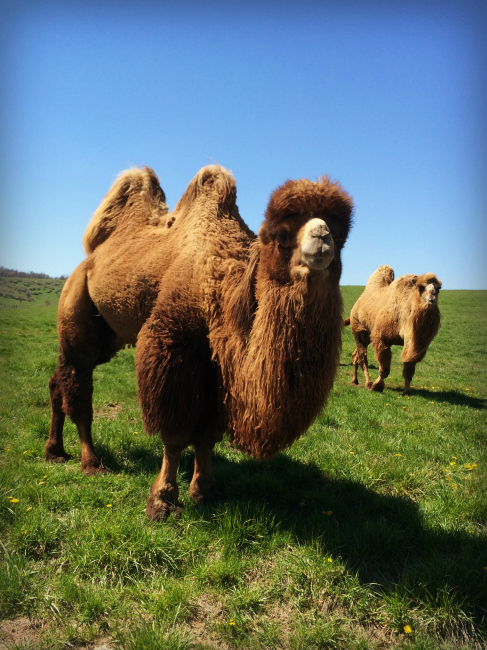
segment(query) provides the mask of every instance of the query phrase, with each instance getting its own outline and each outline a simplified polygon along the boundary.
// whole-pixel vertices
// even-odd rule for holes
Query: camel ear
[[[412,278],[411,282],[414,287],[416,284],[417,278],[415,277],[413,278]]]

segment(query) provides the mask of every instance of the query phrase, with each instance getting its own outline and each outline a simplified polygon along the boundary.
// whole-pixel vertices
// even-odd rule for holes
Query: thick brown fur
[[[410,394],[410,383],[414,375],[416,364],[423,359],[431,342],[438,332],[440,325],[440,314],[438,306],[438,296],[441,286],[439,279],[432,272],[421,275],[405,275],[394,281],[394,273],[391,267],[385,265],[378,268],[370,277],[364,291],[351,310],[350,318],[344,321],[345,325],[350,324],[357,346],[352,356],[354,368],[353,372],[352,385],[358,385],[357,372],[359,364],[364,371],[367,388],[381,392],[384,387],[384,379],[390,374],[391,345],[403,345],[401,357],[405,382],[404,394]],[[370,343],[374,349],[376,358],[380,365],[379,378],[372,384],[368,373],[367,348]]]
[[[210,497],[215,487],[211,471],[211,450],[226,429],[243,450],[261,460],[288,446],[308,428],[325,403],[334,381],[341,346],[342,302],[339,287],[341,269],[340,252],[351,226],[352,200],[344,190],[325,176],[314,182],[304,179],[286,182],[273,193],[257,239],[237,212],[235,182],[230,173],[218,166],[209,166],[199,171],[171,214],[167,211],[165,196],[152,169],[130,170],[119,177],[96,212],[83,240],[89,257],[72,273],[61,296],[58,320],[61,361],[50,383],[53,414],[45,458],[58,462],[66,458],[62,440],[63,417],[68,414],[77,425],[82,445],[82,468],[91,473],[102,467],[94,452],[91,436],[92,368],[108,360],[126,344],[137,344],[136,367],[140,402],[146,431],[160,434],[165,445],[163,468],[151,491],[146,513],[152,519],[163,519],[177,504],[176,468],[182,450],[190,444],[195,447],[195,471],[189,491],[195,500]],[[327,268],[315,266],[326,258]]]

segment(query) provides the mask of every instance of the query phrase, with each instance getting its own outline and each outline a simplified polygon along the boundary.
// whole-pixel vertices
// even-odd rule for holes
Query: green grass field
[[[144,510],[150,487],[160,468],[163,446],[158,438],[145,437],[137,401],[133,349],[94,371],[94,444],[110,474],[91,477],[79,473],[80,451],[76,430],[70,422],[65,427],[66,449],[74,458],[65,465],[47,465],[42,458],[50,417],[48,382],[57,362],[56,305],[59,288],[49,293],[42,289],[32,302],[0,297],[0,419],[0,646],[15,648],[93,648],[100,645],[131,650],[240,648],[289,650],[407,648],[426,650],[487,647],[487,474],[486,433],[487,291],[441,291],[442,327],[423,362],[417,366],[411,398],[401,397],[403,382],[398,348],[394,348],[392,372],[382,395],[350,387],[352,340],[349,328],[344,332],[342,361],[328,406],[307,433],[289,450],[262,464],[247,458],[224,441],[216,447],[213,466],[222,498],[211,507],[192,504],[186,492],[192,471],[192,451],[184,452],[179,477],[184,509],[181,518],[158,524],[148,522]],[[343,287],[346,314],[363,288]],[[377,377],[377,364],[369,351],[372,378]]]

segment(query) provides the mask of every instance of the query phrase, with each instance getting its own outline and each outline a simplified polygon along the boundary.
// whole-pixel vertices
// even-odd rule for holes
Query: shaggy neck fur
[[[254,277],[243,268],[222,278],[217,304],[222,306],[213,313],[214,320],[210,330],[210,342],[222,374],[222,387],[227,420],[225,424],[233,440],[247,453],[258,459],[263,459],[292,444],[311,424],[323,406],[332,387],[341,347],[342,300],[337,281],[332,283],[324,274],[310,275],[305,273],[300,279],[285,285],[271,278],[259,263]],[[241,298],[248,308],[253,301],[248,297],[253,295],[251,285],[255,281],[254,318],[239,320],[235,305]],[[231,325],[237,313],[237,321]]]

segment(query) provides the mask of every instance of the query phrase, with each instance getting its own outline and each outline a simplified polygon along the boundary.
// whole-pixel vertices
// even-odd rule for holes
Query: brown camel
[[[366,389],[382,392],[384,388],[384,379],[389,376],[391,361],[391,345],[403,345],[401,357],[405,382],[404,395],[409,395],[416,364],[423,359],[440,326],[440,314],[438,306],[438,297],[441,286],[440,280],[432,272],[421,275],[405,275],[394,281],[394,273],[391,267],[383,264],[370,276],[364,291],[353,307],[349,318],[344,321],[345,326],[350,324],[356,343],[356,348],[352,355],[353,365],[352,385],[358,385],[357,370],[360,364],[365,375]],[[376,358],[380,365],[378,378],[372,383],[368,372],[367,351],[370,342],[373,346]]]
[[[339,288],[341,269],[340,253],[350,229],[352,200],[344,190],[325,176],[314,182],[307,180],[288,181],[272,193],[258,239],[244,223],[237,208],[235,182],[230,173],[218,166],[204,167],[192,180],[173,212],[169,213],[156,175],[149,168],[128,170],[118,178],[95,213],[83,239],[88,256],[68,278],[60,298],[58,320],[60,354],[58,366],[50,381],[52,419],[45,459],[55,462],[67,460],[62,435],[65,414],[76,424],[82,447],[81,465],[84,472],[104,471],[92,445],[92,373],[95,366],[108,361],[127,344],[137,345],[136,363],[139,397],[146,432],[160,434],[165,445],[162,469],[151,489],[146,511],[150,520],[164,519],[178,504],[177,468],[182,451],[191,444],[195,450],[194,472],[189,493],[197,502],[215,494],[215,481],[211,469],[211,451],[226,429],[237,446],[260,460],[269,457],[289,445],[308,428],[325,403],[333,383],[341,347],[342,303]]]

